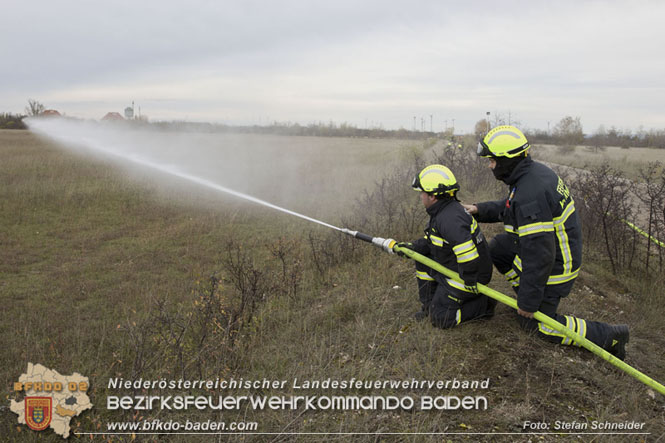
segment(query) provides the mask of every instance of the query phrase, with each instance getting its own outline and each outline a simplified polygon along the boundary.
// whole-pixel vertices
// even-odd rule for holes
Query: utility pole
[[[511,123],[511,112],[509,109],[508,124],[509,126]]]
[[[430,132],[433,132],[433,116],[434,115],[430,114]]]
[[[455,119],[453,117],[452,122],[452,133],[454,134],[455,123]]]
[[[487,127],[488,133],[491,128],[490,119],[490,111],[487,111],[486,114],[487,123]]]
[[[416,116],[414,116],[413,119],[413,130],[415,133],[416,129]]]

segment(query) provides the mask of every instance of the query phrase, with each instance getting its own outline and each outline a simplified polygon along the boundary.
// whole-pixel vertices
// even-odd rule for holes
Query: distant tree
[[[581,144],[584,140],[582,125],[579,117],[566,116],[560,120],[554,128],[554,134],[556,138],[558,138],[561,143],[567,146],[575,146]]]
[[[601,124],[594,135],[589,140],[590,144],[589,148],[592,152],[597,153],[605,150],[606,144],[607,132],[603,124]]]
[[[476,138],[480,139],[483,136],[489,132],[489,125],[487,120],[485,119],[480,119],[475,125],[474,132],[476,136]]]
[[[43,104],[36,100],[32,99],[28,99],[28,106],[26,106],[25,111],[28,116],[35,116],[40,114],[45,110],[45,106]]]

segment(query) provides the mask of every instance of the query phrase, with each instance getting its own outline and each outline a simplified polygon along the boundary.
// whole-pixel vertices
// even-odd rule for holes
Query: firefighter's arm
[[[458,272],[468,290],[477,293],[477,276],[479,268],[478,264],[479,254],[470,232],[470,219],[468,215],[460,211],[453,216],[446,224],[445,228],[445,235],[451,245],[458,264]]]
[[[429,255],[429,243],[427,239],[428,238],[422,237],[412,242],[412,249],[418,253],[422,255]]]
[[[429,241],[425,238],[420,238],[412,242],[401,242],[397,243],[397,246],[404,248],[410,249],[422,255],[429,256]],[[404,256],[404,252],[397,252],[397,255]]]
[[[521,315],[534,312],[538,310],[543,299],[544,292],[555,261],[555,238],[553,222],[549,209],[546,205],[540,203],[535,199],[526,204],[514,207],[518,225],[519,245],[519,256],[521,260],[522,270],[517,300],[518,307]]]
[[[496,200],[498,201],[493,201],[478,203],[470,206],[475,206],[477,209],[474,216],[479,222],[491,223],[498,222],[502,221],[501,215],[505,206],[505,200]]]

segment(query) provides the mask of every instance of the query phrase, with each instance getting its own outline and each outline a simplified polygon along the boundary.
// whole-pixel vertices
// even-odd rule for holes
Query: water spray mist
[[[371,236],[360,232],[338,227],[278,206],[240,192],[225,187],[195,175],[183,172],[172,166],[163,165],[141,157],[120,152],[93,138],[79,137],[74,136],[69,133],[54,133],[48,130],[49,126],[36,123],[29,119],[28,124],[31,129],[55,139],[60,142],[81,144],[93,150],[100,152],[198,184],[214,190],[232,195],[303,219],[335,230],[372,244],[389,253],[399,252],[404,256],[419,262],[442,274],[459,282],[463,282],[458,274],[433,260],[407,248],[398,246],[395,240]],[[606,351],[575,332],[540,312],[535,312],[534,318],[549,327],[556,330],[640,381],[665,395],[665,386],[610,354]],[[516,300],[482,284],[478,284],[479,292],[517,310]]]

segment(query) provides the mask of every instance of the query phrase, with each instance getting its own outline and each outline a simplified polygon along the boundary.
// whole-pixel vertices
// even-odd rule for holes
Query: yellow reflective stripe
[[[459,299],[450,295],[448,295],[448,298],[458,303],[461,303]]]
[[[573,330],[574,332],[579,333],[580,329],[580,320],[575,317],[572,317],[573,325]],[[579,346],[579,344],[571,339],[571,344],[574,345]]]
[[[465,253],[475,248],[475,245],[472,240],[468,240],[468,241],[457,245],[452,248],[456,255],[460,255]]]
[[[574,201],[571,199],[570,203],[565,208],[560,216],[552,218],[555,225],[560,224],[564,224],[570,216],[575,210],[574,205]]]
[[[519,285],[519,283],[520,277],[515,270],[511,270],[504,274],[505,277],[508,282],[514,287],[520,286]]]
[[[565,337],[565,335],[556,331],[555,330],[548,327],[543,323],[542,322],[538,322],[538,328],[540,332],[546,335],[560,337]]]
[[[547,283],[548,285],[552,285],[564,283],[570,281],[574,279],[578,276],[579,272],[579,268],[572,272],[556,275],[550,276]]]
[[[437,236],[431,235],[430,236],[430,240],[432,244],[436,246],[443,247],[444,243],[448,243],[442,238]]]
[[[554,227],[553,222],[540,222],[518,227],[518,232],[520,237],[537,233],[544,232],[549,232],[554,231]]]
[[[566,320],[566,328],[570,329],[574,331],[576,330],[575,325],[575,321],[573,317],[569,316],[565,316]],[[571,339],[566,336],[564,336],[564,337],[561,344],[565,345],[569,345],[573,343],[572,339]]]
[[[513,261],[513,264],[514,268],[521,272],[522,270],[522,265],[521,258],[517,255],[516,255]]]
[[[582,319],[577,319],[579,328],[577,332],[581,337],[586,338],[586,321]],[[576,343],[573,343],[577,346],[582,347],[581,343],[574,342]]]
[[[416,277],[419,279],[427,281],[434,281],[434,277],[433,279],[427,272],[420,271],[416,271]]]
[[[564,283],[572,280],[578,276],[579,272],[579,268],[571,272],[555,275],[551,275],[548,279],[547,284],[552,285]],[[522,262],[519,256],[515,256],[513,263],[513,267],[522,273]]]
[[[571,201],[564,210],[561,216],[554,218],[554,224],[556,235],[559,245],[559,249],[561,252],[563,263],[563,268],[564,274],[568,274],[572,271],[573,259],[568,236],[565,229],[565,222],[575,210],[573,202]]]
[[[474,234],[478,228],[478,225],[474,217],[472,217],[472,221],[471,228],[470,227],[471,234]]]
[[[504,225],[504,230],[509,233],[516,234],[517,234],[517,232],[512,225]]]
[[[458,326],[461,322],[461,309],[458,309],[456,315],[456,323]]]
[[[460,263],[465,263],[473,260],[479,257],[479,254],[477,250],[474,245],[473,250],[463,255],[458,255],[457,258],[457,262]]]
[[[465,288],[464,284],[461,283],[449,278],[446,278],[446,282],[451,286],[464,292],[472,293],[471,292]]]
[[[556,225],[555,231],[557,239],[561,253],[563,262],[563,268],[564,274],[570,273],[572,269],[572,255],[569,242],[569,239],[563,224]]]

